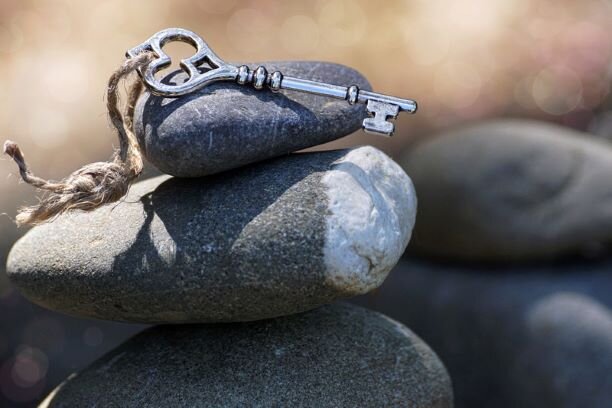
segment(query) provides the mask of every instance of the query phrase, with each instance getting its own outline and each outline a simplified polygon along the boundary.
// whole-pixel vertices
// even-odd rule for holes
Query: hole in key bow
[[[179,41],[170,41],[161,48],[167,56],[171,59],[171,64],[168,66],[161,69],[154,74],[157,79],[162,79],[170,73],[178,70],[182,70],[180,63],[182,60],[190,57],[195,54],[196,48],[190,44]],[[207,65],[207,70],[210,69]]]

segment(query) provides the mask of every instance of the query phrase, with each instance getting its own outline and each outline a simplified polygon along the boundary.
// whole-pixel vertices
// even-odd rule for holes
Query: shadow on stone
[[[131,244],[114,258],[112,270],[100,284],[107,285],[114,280],[119,291],[131,279],[142,295],[159,300],[153,303],[156,311],[146,309],[145,302],[133,301],[141,296],[132,292],[116,297],[113,306],[121,313],[129,312],[144,316],[157,314],[160,321],[166,318],[190,320],[181,310],[192,309],[196,303],[199,309],[227,309],[218,316],[219,321],[229,317],[229,310],[247,320],[258,313],[269,315],[274,312],[260,310],[256,302],[246,302],[247,298],[264,299],[270,309],[300,297],[297,293],[306,293],[324,274],[323,255],[325,194],[319,182],[320,176],[344,151],[316,153],[316,160],[304,160],[313,154],[303,154],[206,177],[197,179],[168,178],[139,198],[144,217]],[[226,304],[223,308],[213,307],[218,298],[243,300],[234,305]],[[285,286],[287,298],[274,292],[277,284]],[[300,310],[312,307],[308,296],[304,296]],[[164,296],[165,290],[175,293],[183,293],[181,297],[173,296],[169,299]],[[287,245],[279,248],[279,235]],[[333,296],[320,289],[324,298]],[[309,265],[308,273],[303,272],[303,265]],[[202,281],[207,281],[208,289],[202,288]]]

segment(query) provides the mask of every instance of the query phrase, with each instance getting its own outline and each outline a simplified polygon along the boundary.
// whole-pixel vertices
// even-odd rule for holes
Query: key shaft
[[[371,100],[398,106],[401,111],[405,111],[411,113],[415,113],[417,109],[417,103],[413,100],[395,97],[373,92],[361,90],[355,86],[348,87],[308,80],[287,76],[283,76],[280,85],[280,89],[303,92],[345,100],[349,101],[349,103],[355,103],[366,104]],[[350,93],[351,87],[357,95],[352,97]]]
[[[400,109],[400,111],[404,111],[412,114],[416,113],[417,109],[417,102],[413,100],[400,98],[377,93],[368,91],[359,91],[358,102],[366,105],[368,101],[375,101],[398,106]]]
[[[343,86],[334,85],[320,82],[302,79],[288,76],[284,76],[282,80],[281,79],[280,89],[302,92],[339,99],[347,99],[348,88]]]

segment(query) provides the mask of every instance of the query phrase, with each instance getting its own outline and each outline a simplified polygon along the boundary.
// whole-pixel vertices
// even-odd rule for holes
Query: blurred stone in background
[[[508,267],[442,263],[429,260],[404,259],[396,268],[378,291],[360,298],[356,303],[386,314],[412,328],[438,355],[448,370],[452,380],[456,408],[517,407],[574,407],[607,408],[612,397],[612,304],[610,296],[612,289],[611,263],[575,263],[562,265],[527,265]]]
[[[607,97],[595,112],[588,126],[588,132],[605,140],[612,141],[612,95],[608,93]]]
[[[545,260],[572,255],[594,257],[612,249],[612,183],[612,145],[592,138],[587,134],[544,122],[520,120],[497,120],[461,127],[430,138],[404,155],[400,162],[414,181],[420,203],[414,237],[410,247],[414,253],[442,258],[503,263],[530,260]]]
[[[3,0],[0,4],[0,74],[2,89],[0,96],[0,126],[4,137],[19,141],[35,173],[57,180],[85,163],[107,159],[117,143],[106,116],[103,98],[107,77],[123,59],[124,52],[163,27],[180,26],[201,34],[225,60],[325,60],[351,66],[364,73],[376,91],[418,99],[421,108],[418,115],[398,118],[398,133],[393,139],[377,138],[360,132],[318,149],[372,144],[395,157],[408,145],[433,133],[470,120],[503,116],[517,116],[541,119],[605,135],[598,118],[611,108],[603,109],[609,91],[612,48],[612,3],[608,0],[571,1],[531,0],[398,1],[386,1],[383,8],[376,1],[320,0],[309,2],[270,0],[141,0],[133,1]],[[7,250],[26,229],[17,229],[11,221],[19,204],[36,202],[31,187],[17,182],[15,163],[0,157],[0,176],[0,193],[0,229],[0,406],[30,406],[69,373],[81,368],[133,332],[124,326],[68,318],[30,305],[12,291],[3,276]],[[43,338],[54,331],[62,333],[65,344],[60,358],[24,334],[30,330]],[[181,45],[168,47],[172,56],[189,56],[190,48]],[[99,334],[93,326],[102,331],[103,343],[93,348],[84,342],[84,335],[94,345]]]

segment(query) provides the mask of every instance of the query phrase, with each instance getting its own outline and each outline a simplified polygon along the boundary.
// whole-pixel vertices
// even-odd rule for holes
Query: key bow
[[[145,83],[152,93],[165,96],[176,97],[187,94],[203,87],[212,82],[223,80],[234,80],[238,74],[238,67],[226,63],[216,55],[201,37],[189,30],[178,28],[168,28],[157,33],[141,44],[127,51],[126,56],[132,58],[146,51],[153,51],[158,57],[149,64],[146,69],[139,72]],[[191,57],[181,60],[180,67],[188,74],[188,78],[183,84],[165,84],[155,77],[156,73],[171,65],[171,59],[162,49],[165,44],[173,41],[181,41],[191,45],[196,49],[196,53]],[[202,72],[206,64],[210,68]]]

